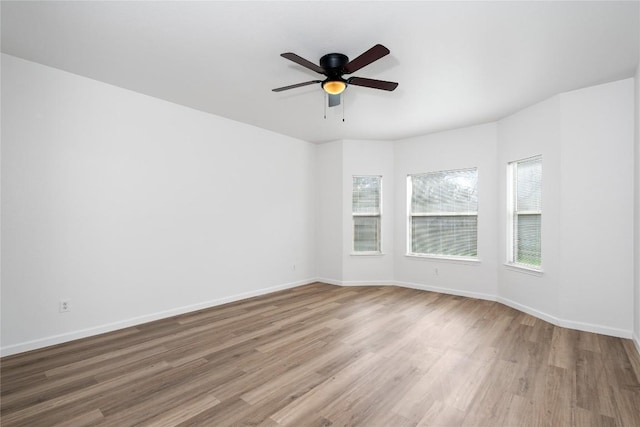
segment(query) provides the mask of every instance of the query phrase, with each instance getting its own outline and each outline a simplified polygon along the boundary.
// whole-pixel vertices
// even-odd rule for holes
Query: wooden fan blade
[[[349,74],[354,72],[375,61],[385,56],[391,52],[384,46],[380,44],[377,44],[362,54],[345,65],[344,68],[345,74]]]
[[[314,81],[310,81],[296,84],[278,88],[274,89],[272,89],[272,91],[277,92],[279,92],[287,90],[305,86],[317,83],[321,83],[321,80],[312,80]]]
[[[321,67],[291,52],[283,53],[282,52],[281,56],[294,62],[304,67],[321,74],[325,74],[325,70]]]
[[[399,83],[372,79],[356,77],[352,77],[348,79],[348,84],[384,90],[391,91],[395,90]]]

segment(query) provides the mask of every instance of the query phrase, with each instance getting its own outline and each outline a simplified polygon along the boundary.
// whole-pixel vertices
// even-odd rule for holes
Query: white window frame
[[[365,256],[372,255],[382,255],[382,216],[383,194],[383,177],[380,175],[352,175],[352,198],[353,196],[354,187],[353,185],[356,178],[378,178],[379,186],[378,190],[379,194],[378,209],[377,213],[362,213],[354,212],[352,201],[352,248],[351,255]],[[377,218],[377,250],[373,251],[358,251],[355,246],[356,240],[356,218]]]
[[[540,265],[519,262],[517,259],[517,219],[519,215],[540,215],[540,227],[542,231],[542,219],[543,211],[541,206],[539,210],[517,210],[517,168],[518,164],[535,160],[540,160],[542,168],[542,154],[510,162],[507,166],[507,230],[506,234],[507,238],[507,246],[506,250],[507,258],[505,264],[507,267],[529,271],[535,273],[542,273],[542,246],[540,249]],[[542,192],[542,177],[541,175],[540,192]],[[539,239],[542,240],[541,234]]]
[[[411,257],[439,259],[440,260],[459,261],[475,263],[481,261],[479,260],[477,233],[476,236],[476,256],[458,256],[446,254],[433,254],[413,252],[412,243],[412,227],[413,217],[439,216],[464,217],[475,217],[477,225],[479,219],[477,207],[475,212],[448,212],[426,213],[418,213],[414,214],[412,211],[412,198],[413,194],[412,181],[412,177],[433,174],[451,173],[463,171],[475,171],[478,173],[478,167],[440,171],[434,171],[425,173],[411,174],[407,175],[407,218],[406,223],[407,227],[406,234],[406,256]]]

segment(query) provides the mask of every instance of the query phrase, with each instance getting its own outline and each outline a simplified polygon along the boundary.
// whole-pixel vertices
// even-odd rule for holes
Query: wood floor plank
[[[561,328],[498,303],[397,287],[343,287],[314,283],[43,349],[0,359],[0,424],[7,427],[150,426],[363,426],[372,427],[435,426],[504,427],[519,426],[640,426],[640,357],[632,341]]]
[[[167,425],[171,426],[179,424],[183,422],[188,421],[202,412],[214,407],[220,403],[218,399],[208,394],[207,395],[201,396],[172,409],[161,413],[138,425],[141,426],[163,426]]]
[[[67,419],[59,423],[54,425],[54,427],[65,427],[70,426],[79,427],[95,425],[98,422],[104,419],[103,415],[100,410],[96,409],[91,411],[80,415],[76,417],[71,419]]]
[[[270,417],[282,425],[303,425],[306,418],[317,416],[321,410],[332,402],[341,399],[343,395],[351,386],[362,378],[372,374],[375,370],[380,357],[370,353],[366,353],[362,357],[352,360],[352,362],[326,380],[315,388],[286,407],[280,410]]]
[[[149,377],[169,368],[167,363],[162,362],[112,380],[97,384],[84,388],[75,390],[67,394],[43,401],[23,409],[2,416],[2,421],[3,425],[11,425],[15,422],[18,425],[37,425],[41,421],[37,421],[41,416],[48,424],[53,417],[51,413],[59,409],[63,408],[63,417],[68,417],[68,415],[77,412],[77,410],[69,410],[68,406],[72,406],[74,403],[110,390],[114,390],[127,384],[134,383],[141,378]]]
[[[224,382],[232,382],[242,374],[238,371],[219,370],[214,366],[206,363],[206,361],[201,361],[198,367],[183,378],[177,378],[172,382],[165,382],[162,388],[145,396],[141,394],[137,395],[135,400],[125,401],[114,399],[101,404],[95,400],[93,404],[99,404],[105,417],[104,422],[98,425],[105,427],[116,427],[137,426],[159,415],[157,408],[163,408],[163,413],[174,409],[178,411],[186,402],[198,397],[211,394],[211,384],[219,381]]]
[[[545,378],[545,386],[543,400],[542,411],[545,415],[546,422],[543,424],[548,426],[555,425],[571,425],[572,415],[573,409],[575,405],[573,401],[572,394],[567,392],[572,389],[572,380],[569,370],[553,366],[549,366]]]

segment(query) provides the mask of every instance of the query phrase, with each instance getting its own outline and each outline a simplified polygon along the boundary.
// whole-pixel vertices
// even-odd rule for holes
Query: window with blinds
[[[353,252],[362,254],[365,253],[381,253],[381,176],[353,176],[352,204],[353,226]]]
[[[542,160],[541,156],[534,157],[510,163],[508,167],[509,171],[509,195],[510,199],[508,217],[510,222],[509,227],[510,232],[509,241],[509,257],[508,262],[538,269],[541,267],[541,224],[542,216],[541,195],[542,173]]]
[[[421,255],[446,257],[477,258],[477,218],[478,194],[477,190],[478,176],[477,168],[460,170],[442,171],[407,176],[409,209],[408,246],[408,255]]]
[[[353,253],[381,253],[380,233],[381,217],[382,211],[380,207],[382,202],[382,176],[353,176],[353,183],[352,204],[353,220]]]

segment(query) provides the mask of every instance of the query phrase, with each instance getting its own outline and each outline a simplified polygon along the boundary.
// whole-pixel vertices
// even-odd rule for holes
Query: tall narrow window
[[[447,257],[477,258],[477,214],[478,196],[477,191],[478,173],[477,168],[460,170],[442,171],[408,176],[407,182],[409,207],[408,255],[423,255]]]
[[[353,176],[352,204],[353,226],[353,252],[362,254],[367,253],[381,253],[381,247],[381,176]]]
[[[514,264],[537,269],[541,268],[541,233],[542,217],[541,194],[542,172],[542,159],[540,155],[530,158],[513,162],[508,165],[509,202],[508,207],[509,230],[508,255],[508,262]]]

